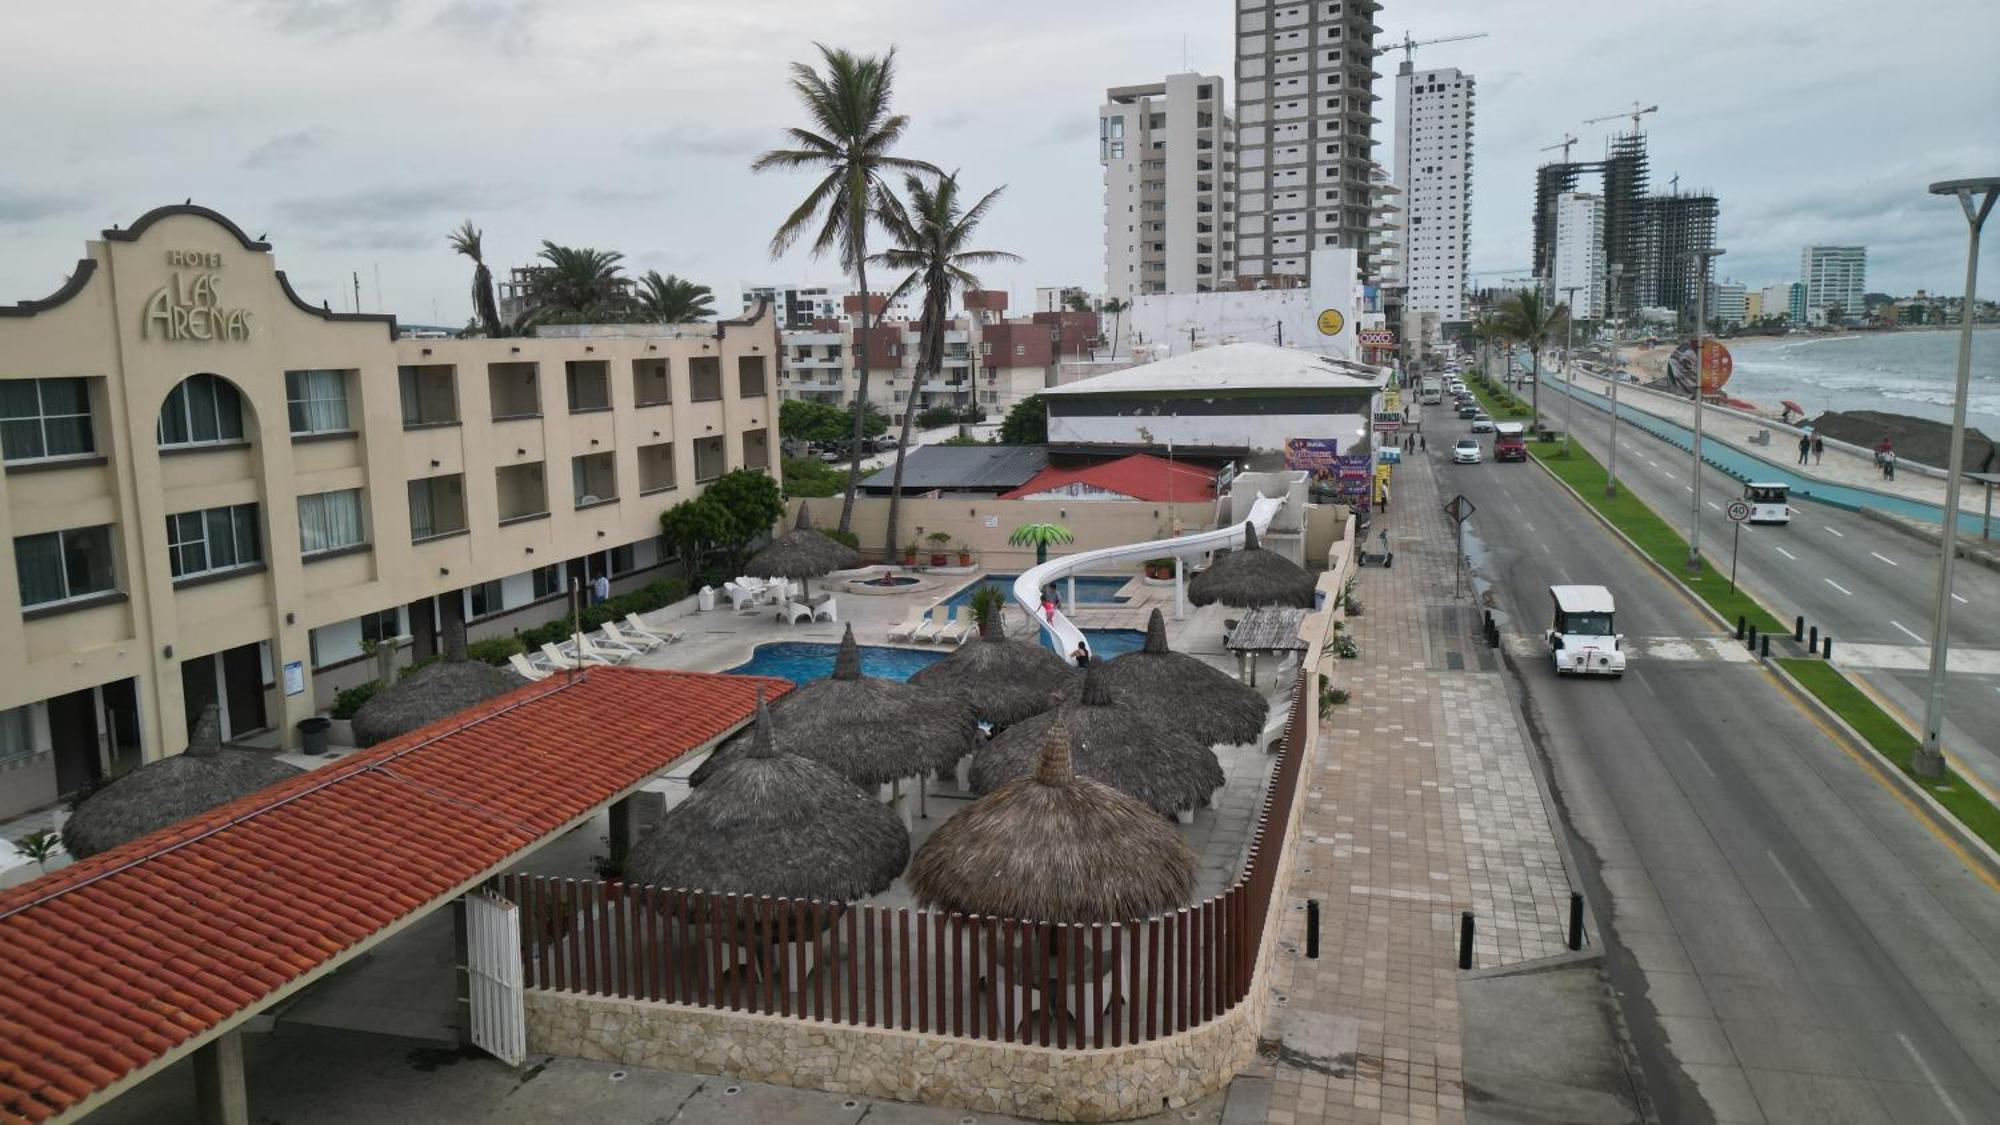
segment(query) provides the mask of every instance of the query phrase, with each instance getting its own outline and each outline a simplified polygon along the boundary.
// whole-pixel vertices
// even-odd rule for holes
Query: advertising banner
[[[1335,467],[1338,448],[1338,439],[1293,437],[1286,440],[1286,469],[1293,471],[1306,471],[1314,479],[1331,476]]]
[[[1336,459],[1336,494],[1340,502],[1349,505],[1357,514],[1366,514],[1372,507],[1374,474],[1373,457],[1368,454],[1339,455]]]

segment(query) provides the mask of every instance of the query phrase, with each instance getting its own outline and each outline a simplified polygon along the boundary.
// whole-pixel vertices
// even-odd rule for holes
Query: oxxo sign
[[[174,340],[221,341],[248,341],[250,333],[250,310],[222,307],[222,280],[218,273],[224,261],[218,252],[169,250],[166,254],[167,264],[175,268],[171,281],[153,293],[145,302],[142,315],[142,336]]]

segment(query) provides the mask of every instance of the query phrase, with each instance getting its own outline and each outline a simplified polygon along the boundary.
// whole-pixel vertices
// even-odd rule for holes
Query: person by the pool
[[[1052,591],[1045,589],[1042,596],[1041,608],[1047,621],[1052,622],[1059,605],[1055,595]]]
[[[1085,642],[1080,641],[1072,655],[1072,660],[1075,666],[1081,669],[1090,667],[1091,655]]]

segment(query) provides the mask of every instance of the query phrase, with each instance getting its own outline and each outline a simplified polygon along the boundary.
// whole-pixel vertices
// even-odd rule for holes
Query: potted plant
[[[958,545],[958,566],[969,568],[973,562],[971,546],[968,542],[961,541]]]
[[[902,559],[904,567],[912,567],[916,564],[918,548],[917,542],[913,540],[904,546]]]
[[[941,531],[935,531],[928,534],[925,538],[931,543],[930,560],[930,565],[935,568],[940,568],[948,565],[948,557],[946,549],[952,538],[946,533]]]
[[[1159,557],[1145,560],[1143,564],[1145,576],[1149,579],[1158,580],[1171,580],[1174,575],[1174,560],[1170,557]]]

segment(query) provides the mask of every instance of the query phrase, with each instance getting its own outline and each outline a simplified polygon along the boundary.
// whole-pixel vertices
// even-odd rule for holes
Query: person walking
[[[591,604],[596,605],[608,601],[610,597],[610,582],[607,574],[599,573],[592,582],[591,591]]]
[[[1811,440],[1811,449],[1812,463],[1815,467],[1820,464],[1824,450],[1824,443],[1823,438],[1819,433],[1814,433]]]
[[[1797,465],[1807,465],[1812,443],[1810,437],[1802,434],[1799,439]]]
[[[1886,480],[1894,481],[1897,462],[1897,455],[1894,450],[1890,449],[1883,456],[1883,473]]]

